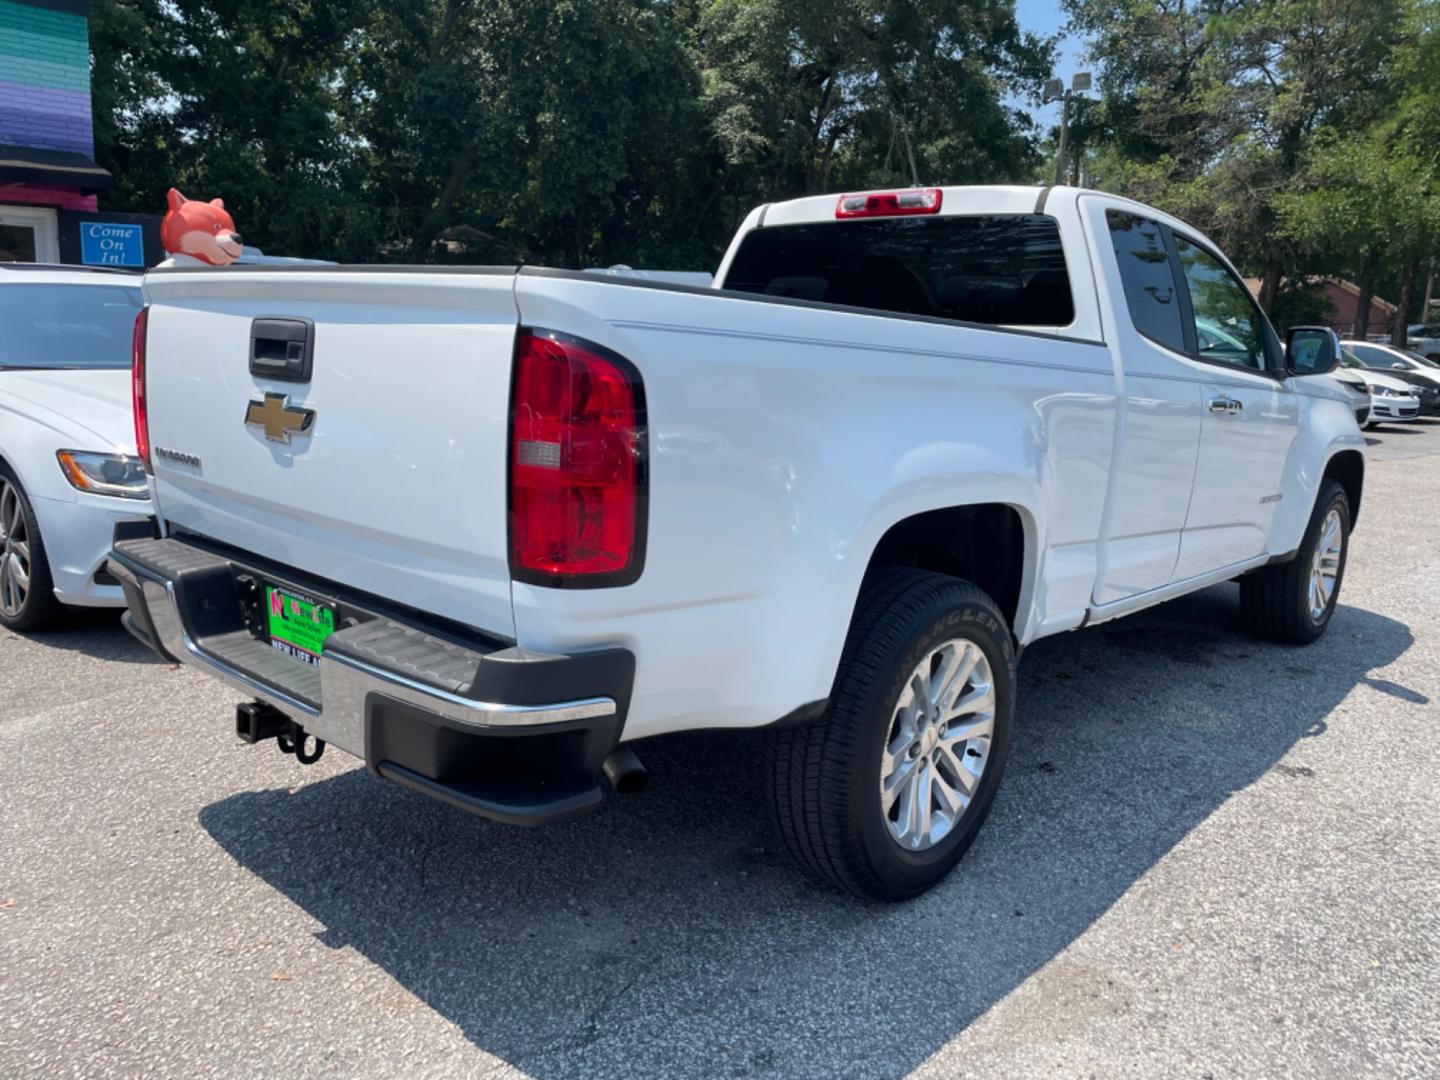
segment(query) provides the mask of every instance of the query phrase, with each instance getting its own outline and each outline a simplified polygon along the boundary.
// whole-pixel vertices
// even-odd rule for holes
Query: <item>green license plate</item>
[[[334,609],[304,594],[266,585],[266,603],[268,634],[272,647],[286,654],[311,664],[318,664],[326,640],[336,626]]]

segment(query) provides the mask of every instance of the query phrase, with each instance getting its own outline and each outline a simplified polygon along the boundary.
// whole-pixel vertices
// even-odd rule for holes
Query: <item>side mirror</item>
[[[1287,369],[1290,374],[1299,376],[1327,374],[1335,369],[1339,362],[1341,351],[1340,341],[1336,332],[1326,326],[1297,326],[1287,332],[1285,356]]]
[[[1406,370],[1406,365],[1402,363],[1397,362],[1392,364],[1391,369]]]

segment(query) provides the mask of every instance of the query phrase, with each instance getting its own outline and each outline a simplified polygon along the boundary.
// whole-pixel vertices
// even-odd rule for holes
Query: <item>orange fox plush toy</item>
[[[161,223],[162,245],[178,264],[187,262],[187,257],[212,266],[224,266],[234,262],[242,254],[243,246],[232,219],[219,198],[206,202],[188,199],[173,187],[167,194],[168,210]]]

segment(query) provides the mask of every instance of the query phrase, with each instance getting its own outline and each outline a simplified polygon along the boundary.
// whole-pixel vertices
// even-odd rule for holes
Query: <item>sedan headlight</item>
[[[1375,386],[1371,388],[1371,394],[1376,397],[1397,398],[1407,396],[1404,392],[1387,387],[1379,386]]]
[[[94,494],[133,499],[145,499],[148,495],[148,480],[140,460],[123,455],[69,450],[59,450],[57,456],[60,466],[69,483],[78,490]]]

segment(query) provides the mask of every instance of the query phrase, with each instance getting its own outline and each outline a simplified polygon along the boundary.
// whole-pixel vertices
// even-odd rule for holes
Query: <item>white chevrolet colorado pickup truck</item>
[[[128,593],[130,629],[164,655],[196,665],[256,699],[239,707],[238,733],[310,760],[329,742],[364,760],[372,772],[484,816],[523,824],[559,819],[595,806],[602,773],[621,791],[644,780],[633,740],[695,728],[766,729],[768,798],[784,845],[818,877],[863,896],[897,900],[928,888],[961,858],[993,801],[1013,734],[1017,656],[1025,644],[1235,578],[1248,625],[1274,641],[1309,642],[1333,613],[1362,489],[1364,444],[1343,389],[1323,377],[1339,356],[1331,331],[1304,327],[1282,344],[1231,266],[1202,234],[1158,211],[1105,194],[1067,188],[956,187],[807,198],[756,208],[743,223],[709,288],[527,267],[180,268],[148,274],[133,363],[138,445],[152,472],[156,537],[116,542],[110,565]]]

